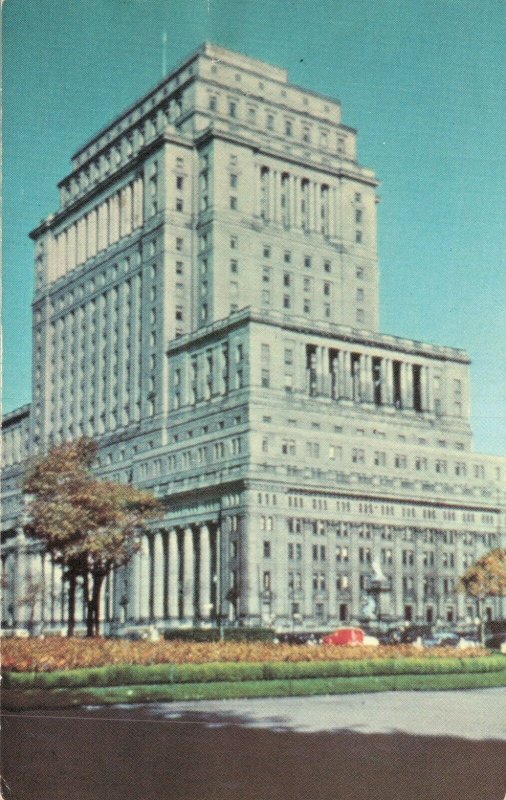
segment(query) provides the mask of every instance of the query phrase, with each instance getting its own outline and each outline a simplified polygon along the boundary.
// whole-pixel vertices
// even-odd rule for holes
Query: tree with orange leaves
[[[500,596],[506,596],[506,548],[496,548],[480,557],[475,563],[469,567],[459,580],[456,589],[475,598],[478,606],[478,617],[480,621],[480,644],[485,645],[485,635],[484,602],[487,597]]]
[[[82,578],[87,611],[87,636],[98,635],[100,597],[105,578],[114,569],[127,563],[138,548],[139,535],[147,529],[149,521],[160,517],[159,503],[150,492],[142,491],[130,485],[94,478],[92,470],[98,447],[92,440],[81,438],[53,448],[47,455],[32,465],[24,481],[23,489],[28,495],[25,530],[27,534],[42,541],[54,560],[63,566],[65,579],[69,586],[68,597],[67,634],[73,635],[75,628],[75,607],[77,579]]]

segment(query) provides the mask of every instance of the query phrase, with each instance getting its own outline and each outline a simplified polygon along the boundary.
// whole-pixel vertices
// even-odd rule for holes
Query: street
[[[160,704],[133,707],[119,706],[3,715],[4,800],[200,800],[341,800],[503,800],[506,792],[506,693],[502,688],[461,692],[392,693],[306,698],[288,698]]]

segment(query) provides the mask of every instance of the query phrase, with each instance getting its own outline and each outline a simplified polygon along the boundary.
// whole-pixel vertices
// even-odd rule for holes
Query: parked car
[[[441,647],[450,646],[466,648],[478,646],[478,642],[474,634],[463,634],[456,631],[443,630],[441,631],[435,631],[431,636],[422,638],[422,643],[424,647]]]
[[[506,652],[506,633],[496,633],[492,635],[486,637],[485,643],[487,648],[500,650],[502,652]]]
[[[275,643],[305,645],[312,645],[320,643],[320,634],[312,632],[286,632],[284,633],[278,633],[275,638]]]
[[[379,646],[379,641],[376,637],[366,635],[362,628],[351,627],[342,627],[322,638],[322,643],[326,645],[335,645],[356,646],[360,645],[371,646]]]

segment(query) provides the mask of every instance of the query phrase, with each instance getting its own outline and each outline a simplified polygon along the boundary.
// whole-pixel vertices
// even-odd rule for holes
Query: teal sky
[[[167,63],[169,69],[206,39],[288,68],[291,82],[341,99],[344,123],[359,129],[359,161],[375,169],[380,180],[379,247],[381,274],[381,331],[466,349],[472,358],[472,419],[477,451],[506,454],[506,127],[506,7],[503,0],[203,0],[6,0],[3,10],[3,249],[4,409],[8,411],[30,400],[32,252],[28,231],[57,206],[56,182],[69,170],[70,154],[98,129],[162,78],[161,31],[168,32]]]

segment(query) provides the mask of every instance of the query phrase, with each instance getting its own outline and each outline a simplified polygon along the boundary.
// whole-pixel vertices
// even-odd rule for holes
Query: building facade
[[[290,84],[284,70],[206,43],[139,101],[74,153],[71,172],[60,182],[60,207],[31,233],[35,248],[35,290],[33,302],[33,403],[4,418],[3,617],[5,626],[61,626],[66,608],[61,568],[22,535],[19,483],[27,457],[44,453],[51,445],[85,435],[99,441],[99,474],[151,489],[165,502],[165,520],[154,527],[129,565],[109,576],[102,614],[107,629],[154,623],[161,627],[210,623],[219,614],[234,623],[322,629],[365,618],[371,578],[383,576],[382,617],[393,621],[465,623],[477,614],[471,601],[453,591],[458,576],[483,552],[506,543],[506,459],[473,453],[469,420],[469,359],[463,351],[380,334],[376,237],[377,179],[356,160],[356,131],[342,123],[339,102]],[[505,615],[503,600],[489,601],[488,616]],[[27,585],[42,587],[36,603],[26,603]]]

